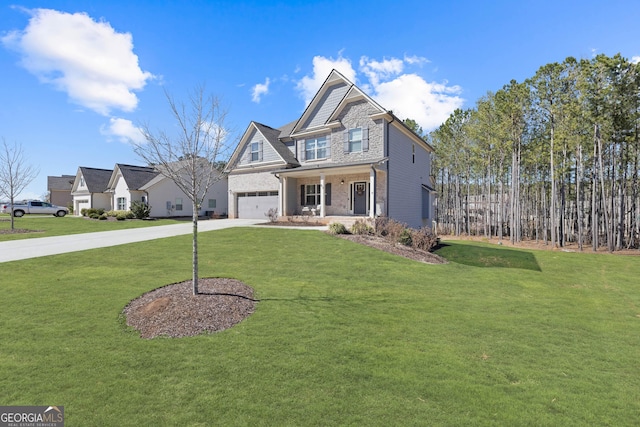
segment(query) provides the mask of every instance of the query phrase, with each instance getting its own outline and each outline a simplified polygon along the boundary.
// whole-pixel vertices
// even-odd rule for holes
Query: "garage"
[[[247,219],[268,219],[268,211],[271,209],[278,209],[279,198],[277,191],[271,191],[269,192],[255,192],[239,193],[237,194],[238,218]]]

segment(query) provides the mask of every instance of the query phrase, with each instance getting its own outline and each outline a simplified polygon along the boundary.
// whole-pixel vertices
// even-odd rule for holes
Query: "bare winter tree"
[[[4,138],[2,140],[2,147],[0,147],[0,195],[9,199],[10,204],[10,208],[9,212],[13,212],[13,207],[16,197],[35,179],[39,172],[38,169],[27,163],[22,146],[15,143],[12,145],[8,144]],[[11,230],[14,231],[14,216],[11,214]]]
[[[170,133],[162,130],[154,131],[147,125],[142,125],[141,129],[146,142],[134,143],[135,153],[149,164],[155,166],[161,174],[173,181],[192,203],[193,241],[193,262],[192,275],[193,295],[198,295],[198,211],[210,187],[225,177],[225,167],[233,148],[230,139],[230,132],[226,123],[227,112],[218,98],[212,95],[206,95],[204,86],[198,86],[189,95],[186,103],[177,101],[165,90],[165,94],[177,131]]]

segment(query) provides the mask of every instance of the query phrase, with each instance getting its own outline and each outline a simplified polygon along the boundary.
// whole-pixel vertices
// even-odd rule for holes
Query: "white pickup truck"
[[[68,208],[54,205],[50,203],[39,201],[26,201],[28,202],[16,203],[13,204],[13,217],[21,217],[26,214],[51,214],[58,217],[64,217],[68,212]],[[0,213],[9,213],[11,209],[10,204],[6,203],[1,205],[0,206]]]

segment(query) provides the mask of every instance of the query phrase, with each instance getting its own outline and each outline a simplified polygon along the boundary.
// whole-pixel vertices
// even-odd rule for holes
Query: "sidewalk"
[[[66,253],[111,246],[188,234],[192,234],[192,222],[180,224],[91,233],[28,239],[0,242],[0,263],[57,254]],[[252,226],[266,221],[255,219],[222,219],[220,220],[207,220],[198,222],[198,231],[202,232],[235,227]]]

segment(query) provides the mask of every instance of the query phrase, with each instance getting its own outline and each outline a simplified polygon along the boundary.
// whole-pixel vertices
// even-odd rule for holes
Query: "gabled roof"
[[[253,128],[262,135],[266,141],[274,150],[278,154],[282,161],[288,165],[294,165],[298,167],[299,163],[286,145],[281,141],[282,129],[275,129],[263,124],[253,121],[252,121],[247,128],[239,142],[230,159],[229,164],[234,170],[241,154],[248,142],[250,142],[250,138]]]
[[[79,167],[78,174],[81,174],[84,179],[87,188],[89,192],[94,193],[102,193],[107,190],[110,178],[114,170],[85,167]]]
[[[59,176],[47,176],[47,187],[51,192],[51,190],[58,191],[70,191],[72,188],[75,179],[75,175],[63,175]]]
[[[274,129],[268,126],[259,123],[255,123],[256,127],[268,141],[281,158],[288,164],[299,164],[295,157],[286,145],[281,142],[280,138],[282,134],[282,129]]]
[[[117,164],[110,178],[108,186],[112,190],[116,184],[115,180],[119,171],[126,183],[129,190],[138,190],[143,186],[154,178],[160,174],[153,167],[139,166],[121,164]]]

